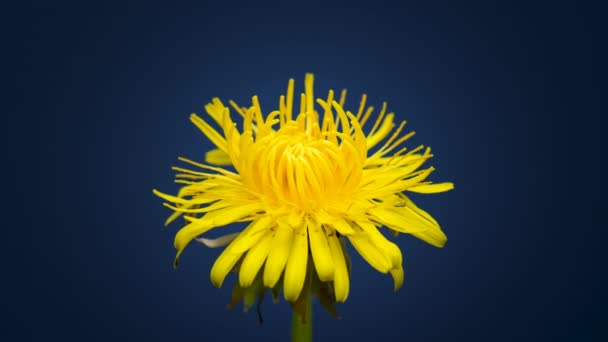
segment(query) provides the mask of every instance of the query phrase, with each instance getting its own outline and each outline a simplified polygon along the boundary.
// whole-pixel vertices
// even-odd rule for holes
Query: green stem
[[[292,342],[312,342],[312,296],[308,295],[305,300],[306,302],[305,320],[302,320],[299,314],[294,311],[292,313]]]

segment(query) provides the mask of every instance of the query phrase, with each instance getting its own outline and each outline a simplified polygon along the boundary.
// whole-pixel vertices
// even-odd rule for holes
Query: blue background
[[[5,151],[8,193],[4,216],[5,287],[3,334],[20,340],[107,341],[116,340],[161,341],[288,340],[290,313],[287,303],[263,303],[264,325],[259,328],[255,312],[227,311],[231,288],[215,289],[208,280],[209,270],[219,251],[193,245],[185,251],[180,269],[172,270],[174,225],[165,230],[161,224],[169,213],[151,193],[152,188],[176,192],[171,169],[179,155],[201,160],[209,144],[188,120],[190,112],[203,113],[203,106],[214,96],[247,104],[254,93],[261,96],[263,108],[274,106],[291,76],[301,90],[305,72],[316,73],[317,94],[348,87],[353,109],[364,91],[377,106],[384,100],[417,134],[408,145],[428,144],[435,150],[433,181],[455,181],[456,191],[415,199],[439,220],[450,241],[440,250],[404,235],[397,238],[405,257],[406,283],[394,294],[390,277],[375,272],[352,251],[354,266],[349,301],[339,306],[341,321],[315,307],[315,340],[434,341],[448,339],[471,341],[525,340],[600,340],[606,336],[605,250],[605,220],[600,220],[601,177],[598,166],[602,136],[597,117],[606,112],[600,101],[605,92],[605,41],[600,8],[554,3],[496,5],[434,2],[396,5],[343,3],[315,6],[283,1],[272,5],[150,3],[101,5],[40,2],[6,10],[3,24],[7,113],[2,138]]]

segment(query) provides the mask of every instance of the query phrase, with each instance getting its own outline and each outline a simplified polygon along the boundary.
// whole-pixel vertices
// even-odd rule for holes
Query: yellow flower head
[[[359,254],[374,268],[393,277],[395,290],[401,287],[404,276],[401,250],[380,231],[383,226],[393,232],[411,234],[437,247],[442,247],[447,241],[437,222],[426,212],[416,206],[404,192],[435,193],[453,189],[453,183],[431,184],[427,179],[434,167],[420,168],[431,156],[430,149],[422,146],[409,150],[399,147],[415,133],[402,134],[405,122],[395,127],[393,113],[386,113],[386,102],[375,119],[370,121],[374,107],[366,107],[366,95],[362,97],[356,115],[344,109],[346,91],[336,100],[331,90],[326,99],[315,99],[313,93],[313,74],[306,74],[305,93],[301,94],[299,114],[294,116],[294,80],[289,81],[286,96],[280,96],[279,109],[264,115],[255,95],[249,108],[243,108],[230,101],[232,107],[240,117],[237,125],[229,108],[216,98],[204,108],[209,116],[206,120],[192,113],[190,120],[218,147],[206,154],[206,165],[183,158],[179,159],[200,169],[196,171],[178,167],[177,182],[184,185],[176,196],[154,191],[174,213],[168,220],[167,224],[183,214],[186,224],[175,236],[176,264],[181,253],[192,240],[213,229],[236,222],[250,222],[243,231],[213,240],[202,238],[196,239],[212,247],[227,245],[211,269],[211,282],[220,288],[229,271],[237,269],[240,288],[251,288],[254,283],[275,289],[281,284],[286,301],[295,302],[302,292],[309,267],[314,271],[319,282],[330,287],[336,301],[345,301],[349,293],[349,260],[342,240],[347,239]],[[221,130],[211,127],[214,121]],[[233,166],[229,170],[218,166]]]

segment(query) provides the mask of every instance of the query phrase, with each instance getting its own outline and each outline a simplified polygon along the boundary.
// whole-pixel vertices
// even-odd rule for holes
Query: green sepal
[[[250,286],[245,289],[244,300],[244,311],[246,312],[252,307],[255,302],[257,296],[263,287],[263,283],[262,279],[263,269],[258,272],[251,286]]]
[[[272,293],[273,303],[278,303],[280,299],[280,294],[281,290],[283,287],[283,276],[282,274],[278,281],[275,285],[271,290]]]
[[[338,317],[336,306],[336,302],[335,295],[333,290],[333,286],[329,283],[320,283],[319,290],[316,294],[319,301],[323,308],[331,314],[334,318]]]
[[[241,287],[237,280],[233,286],[232,293],[231,301],[227,306],[227,308],[230,309],[234,308],[238,303],[240,303],[243,298],[245,294],[245,289]]]

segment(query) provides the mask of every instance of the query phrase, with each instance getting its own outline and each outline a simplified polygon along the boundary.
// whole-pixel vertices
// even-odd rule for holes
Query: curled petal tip
[[[404,271],[402,267],[400,265],[400,267],[390,270],[391,276],[393,277],[394,283],[394,290],[395,292],[399,290],[402,286],[404,281]]]

